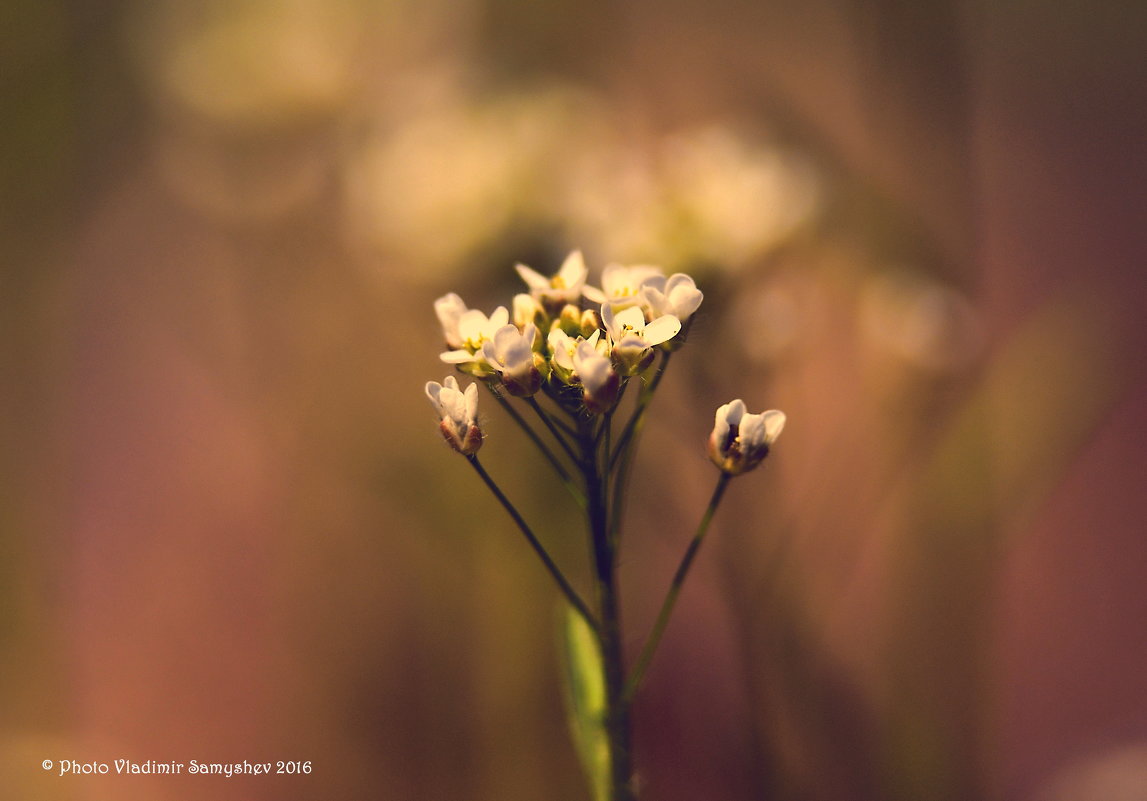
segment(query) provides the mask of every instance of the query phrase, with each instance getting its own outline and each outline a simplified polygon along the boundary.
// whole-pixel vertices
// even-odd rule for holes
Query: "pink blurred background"
[[[1147,798],[1147,365],[1144,361],[1147,14],[1131,4],[922,2],[512,2],[508,0],[232,0],[84,3],[49,0],[4,5],[2,180],[0,598],[0,780],[13,799],[588,799],[562,708],[554,589],[494,502],[439,438],[421,386],[446,374],[431,301],[449,290],[487,311],[518,290],[514,261],[551,273],[571,247],[583,247],[595,278],[605,263],[651,261],[695,274],[707,301],[656,402],[636,472],[623,564],[630,649],[637,650],[716,476],[702,448],[716,406],[734,397],[788,413],[789,425],[764,470],[735,481],[688,585],[636,709],[638,768],[645,799],[1122,801]],[[489,407],[484,459],[580,587],[589,580],[578,523],[507,417]],[[312,774],[269,778],[58,776],[42,760],[312,761]]]

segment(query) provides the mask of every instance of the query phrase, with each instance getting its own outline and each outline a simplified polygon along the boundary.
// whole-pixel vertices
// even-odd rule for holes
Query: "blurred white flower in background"
[[[862,288],[859,300],[861,334],[874,346],[915,368],[932,372],[952,371],[968,365],[980,351],[984,335],[979,316],[969,298],[957,289],[929,278],[904,271],[888,271],[869,278]]]
[[[571,176],[567,205],[577,241],[596,241],[601,249],[629,258],[649,260],[672,267],[688,266],[692,270],[711,264],[738,271],[776,246],[814,216],[820,197],[819,179],[810,162],[761,138],[746,133],[736,124],[713,124],[661,138],[646,146],[631,146],[602,154],[589,171]]]
[[[401,115],[381,109],[372,131],[349,154],[344,171],[353,240],[420,269],[409,277],[426,281],[459,268],[473,255],[516,236],[561,243],[578,242],[591,252],[609,252],[626,261],[662,263],[676,269],[712,265],[738,270],[769,251],[814,216],[820,192],[817,177],[807,161],[767,141],[722,124],[649,140],[626,139],[620,121],[626,116],[600,96],[571,86],[555,85],[529,92],[482,95],[456,75]],[[551,277],[523,265],[519,271],[536,299],[551,304],[572,298],[574,285],[584,281],[584,266],[573,260]],[[642,280],[610,286],[608,273],[600,294],[623,305]]]

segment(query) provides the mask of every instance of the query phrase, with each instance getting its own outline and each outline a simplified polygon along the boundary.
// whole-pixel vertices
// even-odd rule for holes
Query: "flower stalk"
[[[585,508],[586,501],[584,493],[574,481],[567,469],[510,402],[505,399],[495,388],[487,384],[490,393],[521,429],[552,467],[568,491],[581,508]]]
[[[476,455],[468,455],[467,459],[480,477],[508,513],[524,535],[531,546],[555,581],[567,600],[593,630],[599,631],[600,627],[593,614],[572,586],[518,511],[482,466]]]
[[[529,289],[512,299],[513,315],[502,305],[489,315],[470,308],[453,292],[434,303],[447,349],[440,359],[484,384],[554,471],[584,517],[593,587],[592,606],[587,604],[476,455],[486,438],[477,413],[477,385],[461,388],[454,376],[426,385],[426,392],[440,419],[440,432],[452,449],[462,454],[518,527],[573,611],[569,620],[585,622],[567,630],[572,729],[597,801],[637,801],[631,723],[633,702],[665,632],[678,598],[731,478],[754,469],[768,454],[785,421],[780,411],[749,414],[740,398],[718,408],[706,452],[721,472],[712,497],[670,583],[656,619],[631,672],[626,671],[619,568],[622,523],[631,470],[651,402],[663,380],[673,353],[684,345],[692,316],[704,298],[691,277],[680,273],[667,277],[655,266],[607,266],[599,289],[587,284],[588,271],[580,252],[573,252],[550,278],[522,264],[515,267]],[[620,432],[615,436],[614,423],[632,380],[642,387]],[[529,424],[514,404],[528,405],[545,430]],[[537,400],[539,392],[549,399],[545,408]]]
[[[732,475],[723,471],[718,480],[710,501],[694,535],[677,568],[654,625],[637,660],[623,692],[623,699],[627,702],[631,701],[639,688],[646,671],[661,640],[686,578]]]
[[[629,704],[624,696],[625,676],[617,563],[617,553],[609,533],[609,517],[607,491],[608,477],[598,466],[608,460],[608,451],[598,447],[591,417],[582,421],[580,441],[582,461],[581,465],[589,491],[587,521],[593,549],[595,574],[601,625],[599,632],[606,694],[605,727],[611,757],[610,764],[612,794],[611,801],[630,801],[635,798],[632,785],[632,758]]]

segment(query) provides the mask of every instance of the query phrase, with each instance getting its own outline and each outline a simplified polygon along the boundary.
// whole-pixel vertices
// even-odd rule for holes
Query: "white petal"
[[[482,311],[475,309],[471,309],[462,314],[458,321],[458,332],[463,342],[475,345],[483,339],[483,332],[488,323],[488,319]]]
[[[575,348],[575,341],[559,328],[554,327],[548,335],[548,343],[553,355],[552,360],[565,370],[573,370],[572,353]]]
[[[489,318],[489,330],[493,331],[505,325],[509,322],[509,312],[505,306],[498,306]]]
[[[460,296],[456,293],[451,292],[435,300],[434,304],[435,308],[451,309],[460,308],[465,310],[466,306]]]
[[[504,365],[500,357],[500,355],[495,343],[490,341],[486,341],[479,352],[484,360],[492,366],[496,370],[500,371],[504,369]]]
[[[552,350],[556,352],[558,351],[572,348],[572,338],[563,330],[555,325],[549,332],[547,336],[547,343]]]
[[[454,350],[452,351],[444,352],[440,354],[441,361],[450,364],[460,364],[477,360],[476,356],[467,350]]]
[[[697,289],[694,281],[689,275],[678,273],[670,277],[665,288],[665,300],[668,312],[673,314],[684,320],[691,316],[700,305],[703,299],[703,293]]]
[[[778,410],[770,410],[763,413],[764,424],[765,428],[765,442],[770,445],[778,438],[784,427],[786,420],[786,415],[782,412]]]
[[[514,341],[520,338],[521,334],[515,326],[511,324],[507,324],[498,328],[493,334],[492,341],[500,353],[512,345]]]
[[[606,294],[600,289],[586,284],[582,289],[583,296],[592,303],[599,304],[605,303],[607,299]]]
[[[465,425],[467,420],[466,411],[467,405],[463,394],[455,390],[444,388],[440,395],[440,399],[444,413],[444,417],[448,418],[459,426]]]
[[[425,386],[425,392],[438,414],[441,415],[441,404],[439,398],[443,387],[435,381],[429,381]]]
[[[749,454],[760,449],[765,444],[766,430],[763,414],[746,414],[742,418],[738,427],[738,437],[740,441],[743,453]]]
[[[588,342],[582,341],[573,355],[573,360],[576,372],[586,390],[592,393],[599,389],[608,381],[611,371],[609,360],[599,355]]]
[[[627,268],[626,283],[634,295],[643,287],[649,283],[663,277],[663,273],[660,267],[649,265],[638,265]]]
[[[613,335],[616,330],[615,315],[611,304],[607,303],[602,303],[600,310],[600,316],[606,331]]]
[[[644,314],[640,308],[630,307],[619,312],[615,315],[611,314],[613,325],[607,326],[615,338],[623,333],[626,329],[631,330],[639,334],[646,328],[646,324]],[[605,307],[603,307],[603,318],[604,320]]]
[[[471,423],[476,421],[478,397],[478,385],[472,382],[466,389],[464,394],[466,401],[466,411],[467,421]]]
[[[672,311],[667,304],[665,295],[656,288],[648,285],[642,288],[640,295],[640,302],[642,307],[649,315],[651,319]]]
[[[666,278],[662,275],[653,275],[646,278],[642,285],[642,288],[658,292],[664,294],[666,290]]]
[[[512,316],[515,325],[524,325],[534,319],[540,307],[538,302],[532,295],[524,293],[519,293],[514,296],[512,304],[513,310]]]
[[[442,329],[446,344],[452,347],[459,347],[462,343],[458,330],[458,323],[461,316],[468,310],[461,297],[454,293],[450,293],[434,301],[434,308]]]
[[[717,427],[723,426],[727,427],[730,426],[739,427],[740,422],[745,412],[745,405],[741,399],[736,399],[722,406],[717,410],[715,423]]]
[[[563,263],[557,275],[561,280],[565,287],[572,288],[578,286],[584,282],[588,271],[585,265],[583,256],[580,250],[574,250],[567,257]]]
[[[610,264],[605,267],[602,274],[601,284],[605,295],[611,298],[614,297],[623,286],[626,269],[624,266],[617,264]]]
[[[673,338],[681,329],[682,325],[679,319],[672,315],[664,315],[645,326],[643,336],[646,342],[651,346],[659,344]]]
[[[458,317],[467,310],[466,305],[459,295],[455,293],[450,293],[435,300],[434,306],[437,317],[444,327],[457,321]]]
[[[540,290],[550,288],[550,280],[541,274],[523,264],[519,264],[515,265],[515,269],[531,290]]]

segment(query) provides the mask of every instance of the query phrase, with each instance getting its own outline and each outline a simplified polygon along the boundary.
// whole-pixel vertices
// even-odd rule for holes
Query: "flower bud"
[[[602,321],[600,316],[596,310],[588,309],[582,312],[580,319],[580,325],[579,332],[584,338],[588,338],[592,336],[594,332],[599,331],[602,327]]]
[[[581,311],[578,306],[571,304],[567,304],[561,310],[557,322],[557,327],[573,338],[582,334]]]
[[[520,330],[524,330],[526,326],[532,324],[543,329],[549,320],[541,304],[532,295],[521,293],[514,296],[512,304],[512,321]]]
[[[610,364],[610,360],[599,353],[592,342],[581,341],[573,355],[574,368],[583,389],[583,400],[587,409],[593,414],[602,414],[611,409],[618,397],[620,385],[620,377]]]
[[[457,381],[453,376],[447,376],[442,384],[435,382],[427,382],[425,389],[426,393],[440,418],[440,430],[444,438],[453,449],[464,455],[470,456],[477,452],[483,441],[483,434],[476,421],[478,388],[476,384],[470,384],[464,392],[460,391]]]

